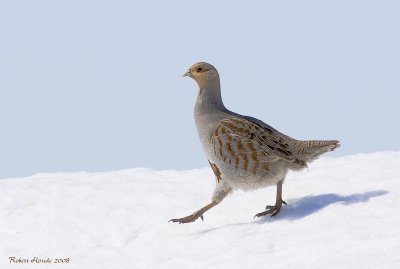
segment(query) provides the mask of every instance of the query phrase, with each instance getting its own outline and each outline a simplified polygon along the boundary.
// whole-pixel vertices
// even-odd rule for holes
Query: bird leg
[[[203,213],[204,213],[210,209],[218,204],[216,201],[212,201],[212,202],[202,208],[198,210],[192,214],[182,218],[174,219],[169,220],[169,222],[178,222],[179,224],[184,223],[188,223],[193,222],[200,217],[203,221]]]
[[[276,204],[273,206],[266,206],[266,211],[261,212],[255,215],[254,218],[256,217],[260,217],[266,215],[271,214],[272,217],[276,216],[279,213],[282,206],[282,204],[288,205],[287,204],[286,202],[282,200],[282,185],[283,181],[279,181],[277,184],[277,185]]]

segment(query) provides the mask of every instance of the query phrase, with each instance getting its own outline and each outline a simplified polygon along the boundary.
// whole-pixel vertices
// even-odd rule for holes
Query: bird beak
[[[189,69],[187,72],[183,74],[183,77],[191,77],[191,73]]]

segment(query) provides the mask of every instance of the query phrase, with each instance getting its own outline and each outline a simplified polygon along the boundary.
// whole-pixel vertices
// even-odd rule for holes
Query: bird
[[[211,202],[188,216],[171,219],[170,222],[177,223],[191,223],[198,219],[204,220],[203,214],[220,203],[226,196],[239,189],[246,191],[272,186],[276,186],[276,194],[275,205],[267,205],[264,211],[256,214],[254,218],[269,215],[273,217],[279,213],[283,204],[287,204],[282,198],[282,186],[288,171],[299,171],[306,168],[308,163],[316,159],[321,155],[340,147],[339,140],[296,140],[282,133],[260,120],[253,117],[240,115],[227,109],[223,103],[222,99],[219,73],[213,65],[205,62],[199,62],[192,65],[183,76],[193,78],[199,87],[194,109],[194,115],[197,131],[204,151],[215,177],[215,187],[211,198]]]

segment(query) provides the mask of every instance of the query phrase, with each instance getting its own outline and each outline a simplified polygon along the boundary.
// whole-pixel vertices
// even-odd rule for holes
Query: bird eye
[[[204,70],[201,68],[197,68],[196,72],[197,71],[198,72],[202,72]]]

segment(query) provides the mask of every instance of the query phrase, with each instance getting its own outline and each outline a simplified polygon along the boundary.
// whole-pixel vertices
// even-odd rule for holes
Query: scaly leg
[[[200,217],[203,221],[203,213],[204,213],[210,209],[218,204],[217,202],[213,201],[211,203],[207,205],[190,215],[182,218],[175,219],[171,219],[170,222],[178,222],[179,224],[184,223],[188,223],[193,222]]]
[[[226,185],[222,182],[219,182],[219,185],[218,182],[212,198],[212,202],[188,216],[181,218],[175,219],[171,219],[170,222],[178,222],[179,224],[184,223],[188,223],[193,222],[200,217],[203,221],[203,215],[204,213],[218,204],[232,191],[231,187]]]
[[[266,207],[266,211],[261,212],[255,215],[254,218],[256,217],[260,217],[266,215],[271,214],[271,216],[275,216],[279,213],[282,206],[282,204],[288,205],[287,204],[286,202],[282,200],[282,187],[283,181],[279,181],[277,184],[277,185],[276,204],[273,206],[268,206]]]

